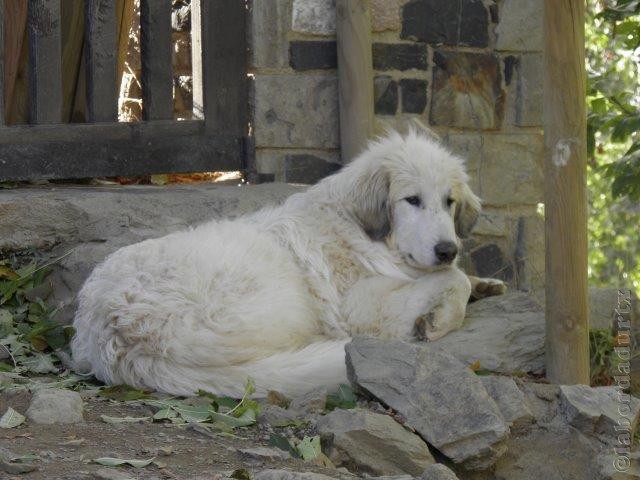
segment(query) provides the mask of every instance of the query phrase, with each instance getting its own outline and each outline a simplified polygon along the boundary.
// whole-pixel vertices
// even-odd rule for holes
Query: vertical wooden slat
[[[237,0],[192,0],[192,17],[193,93],[194,113],[197,119],[204,114],[207,132],[232,135],[240,138],[246,136],[248,120],[246,22],[246,9],[245,2]]]
[[[367,142],[373,134],[374,126],[374,104],[370,6],[369,0],[338,0],[336,4],[336,23],[338,58],[341,151],[343,164],[356,157],[366,146]]]
[[[584,33],[585,0],[545,0],[545,20],[544,107],[545,171],[546,283],[546,370],[548,379],[557,384],[589,384],[589,345],[587,257],[586,122],[586,86]]]
[[[60,123],[61,119],[62,99],[60,8],[60,0],[29,0],[28,7],[29,52],[30,121],[37,124]]]
[[[115,121],[117,116],[116,56],[116,17],[115,2],[111,0],[85,0],[85,12],[86,26],[85,35],[86,93],[87,121],[92,122],[106,122]]]
[[[21,88],[16,94],[16,88],[24,50],[23,46],[26,36],[27,12],[27,3],[23,0],[4,0],[4,27],[5,31],[4,38],[4,94],[5,118],[7,123],[16,123],[18,116],[11,113],[20,110],[16,106],[17,103],[21,103],[22,97],[16,101],[16,97],[20,94]],[[26,120],[26,114],[23,119]]]
[[[5,9],[4,0],[0,0],[0,125],[5,125],[5,102],[4,98],[5,84],[5,75],[4,71],[5,57],[5,36],[4,32],[5,14]]]
[[[173,82],[171,49],[172,45],[171,32],[171,0],[141,0],[140,7],[140,23],[142,78],[141,78],[143,101],[143,120],[173,119]]]
[[[62,122],[67,123],[71,121],[74,110],[79,79],[80,75],[84,48],[85,24],[85,10],[83,1],[73,0],[61,0],[61,30],[62,52]],[[84,104],[84,89],[82,101]],[[84,117],[80,120],[85,121]]]

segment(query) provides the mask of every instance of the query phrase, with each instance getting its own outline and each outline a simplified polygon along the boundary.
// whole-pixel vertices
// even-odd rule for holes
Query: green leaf
[[[110,424],[114,424],[137,423],[143,423],[151,419],[153,417],[128,417],[130,416],[124,417],[113,417],[105,415],[101,415],[100,417],[103,422]]]
[[[331,411],[337,408],[342,409],[354,409],[357,405],[357,398],[353,389],[348,385],[344,384],[339,386],[337,392],[328,395],[326,401],[326,410]]]
[[[322,455],[320,439],[320,436],[310,437],[305,436],[303,440],[295,447],[304,461],[310,461],[314,460]]]
[[[94,462],[105,466],[114,467],[124,465],[129,465],[135,468],[142,468],[147,466],[151,464],[155,459],[155,457],[146,460],[130,459],[124,459],[109,457],[100,457],[102,458],[95,459]]]
[[[269,440],[269,445],[277,448],[284,451],[288,452],[294,458],[301,458],[300,454],[291,444],[287,438],[281,435],[275,434],[271,434]]]
[[[9,372],[13,371],[13,366],[5,362],[1,361],[0,362],[0,372]],[[2,350],[4,347],[5,346],[0,346],[0,350]]]
[[[234,417],[230,415],[224,414],[210,410],[210,414],[212,419],[217,422],[230,426],[233,428],[250,426],[256,423],[256,413],[252,410],[248,410],[243,413],[240,417]]]
[[[24,416],[9,406],[4,415],[0,419],[0,428],[5,429],[14,428],[22,424],[26,419]]]
[[[149,392],[126,385],[116,385],[112,386],[104,387],[100,390],[99,395],[100,396],[114,400],[125,401],[144,399],[149,397]]]

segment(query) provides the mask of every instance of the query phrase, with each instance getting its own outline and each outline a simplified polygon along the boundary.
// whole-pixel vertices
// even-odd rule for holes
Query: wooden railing
[[[0,180],[72,178],[158,173],[238,170],[243,167],[248,116],[247,80],[246,8],[244,0],[192,0],[192,47],[194,120],[173,121],[173,86],[170,0],[141,0],[140,12],[143,122],[121,123],[117,121],[118,88],[116,84],[117,38],[115,0],[85,0],[86,124],[62,124],[62,72],[60,0],[27,0],[28,4],[29,71],[29,125],[5,125],[4,95],[0,95]],[[4,67],[4,0],[0,0],[0,69]],[[0,84],[4,92],[4,72],[0,71]]]

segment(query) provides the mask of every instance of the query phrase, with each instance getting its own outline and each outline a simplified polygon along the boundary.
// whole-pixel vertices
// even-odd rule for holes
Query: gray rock
[[[83,414],[84,404],[79,393],[70,390],[54,389],[45,389],[39,390],[34,394],[29,407],[26,413],[27,418],[36,423],[41,424],[72,423],[83,422]]]
[[[518,292],[484,299],[468,305],[464,326],[433,343],[435,347],[453,356],[467,366],[479,361],[481,368],[497,373],[528,372],[540,372],[544,370],[545,323],[543,310],[535,300],[524,293]]]
[[[556,385],[528,382],[522,382],[521,388],[524,394],[528,405],[537,423],[541,425],[547,424],[553,421],[559,412],[559,393],[561,389]]]
[[[497,404],[504,419],[516,428],[525,426],[532,423],[534,418],[523,393],[518,387],[512,378],[502,376],[482,376],[480,378],[489,395]]]
[[[296,398],[292,399],[288,409],[297,414],[307,414],[320,413],[325,410],[327,396],[330,393],[328,387],[317,387]]]
[[[603,480],[631,480],[640,478],[640,452],[622,452],[619,454],[608,452],[603,452],[598,458],[598,463],[600,468],[599,472]]]
[[[133,478],[130,474],[120,471],[116,469],[108,468],[101,468],[94,472],[93,478],[101,480],[130,480]]]
[[[267,405],[262,407],[257,419],[259,423],[271,425],[273,427],[283,427],[292,425],[299,421],[300,417],[298,413],[273,405]]]
[[[384,341],[360,337],[346,346],[347,371],[350,381],[402,415],[407,421],[422,437],[446,456],[468,469],[485,469],[492,465],[505,451],[504,442],[509,433],[509,429],[501,415],[495,402],[491,399],[479,378],[467,367],[448,354],[426,345],[410,344],[399,341]]]
[[[617,317],[615,310],[618,309],[624,321],[630,321],[632,333],[637,328],[635,328],[640,320],[640,303],[633,290],[628,289],[608,288],[597,288],[593,287],[589,289],[589,315],[590,328],[594,329],[617,330],[618,326],[615,321]],[[627,305],[627,300],[630,300],[630,305]]]
[[[253,476],[254,480],[333,480],[333,477],[317,473],[306,472],[308,473],[293,472],[284,470],[279,470],[271,469],[258,472]]]
[[[494,474],[484,478],[512,480],[602,480],[598,475],[597,455],[602,447],[597,441],[590,441],[578,431],[567,426],[563,429],[534,429],[525,435],[511,437],[507,443],[507,453],[497,462]],[[465,478],[460,472],[461,478]]]
[[[444,465],[440,464],[433,464],[428,467],[423,473],[420,478],[420,480],[458,480],[458,478],[454,472]]]
[[[620,435],[625,435],[630,442],[633,438],[640,414],[640,400],[613,387],[602,387],[594,388],[583,385],[576,385],[568,386],[562,385],[560,389],[560,406],[563,416],[569,424],[588,435],[593,435],[610,442],[617,440]]]
[[[250,52],[252,66],[257,69],[264,68],[282,68],[287,66],[289,62],[289,52],[287,34],[291,20],[289,11],[290,5],[290,0],[274,0],[267,2],[256,2],[252,4],[251,21],[251,32],[252,38]]]
[[[233,218],[259,209],[266,205],[279,203],[300,189],[289,185],[275,184],[244,187],[212,185],[205,185],[156,187],[148,186],[28,188],[3,191],[0,200],[0,250],[52,249],[52,257],[70,253],[56,265],[52,279],[54,291],[49,300],[52,304],[61,304],[65,306],[58,318],[64,322],[70,322],[75,308],[73,302],[76,293],[93,268],[109,254],[121,247],[147,239],[157,237],[216,218]]]
[[[525,54],[520,57],[517,68],[517,77],[518,81],[516,109],[516,124],[523,127],[530,126],[542,126],[543,82],[542,75],[544,71],[542,54],[538,53],[533,54]]]
[[[337,466],[347,466],[371,475],[386,475],[405,474],[419,475],[429,465],[435,462],[423,440],[400,425],[390,416],[359,409],[351,410],[335,410],[331,413],[318,419],[317,428],[325,445],[328,445],[327,455]]]

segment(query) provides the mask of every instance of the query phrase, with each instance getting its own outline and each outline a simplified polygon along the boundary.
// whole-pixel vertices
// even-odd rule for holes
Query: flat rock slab
[[[496,402],[505,421],[515,427],[520,427],[528,425],[534,421],[534,417],[528,405],[524,394],[518,387],[513,379],[505,376],[492,376],[481,376],[480,378],[491,398]]]
[[[528,372],[541,373],[544,368],[545,319],[542,307],[529,295],[519,292],[488,298],[469,304],[463,326],[432,344],[467,365],[479,362],[482,369],[501,373]]]
[[[364,391],[400,413],[415,430],[428,442],[452,460],[468,469],[487,469],[505,452],[504,442],[508,436],[509,429],[496,404],[490,397],[480,379],[466,366],[448,354],[428,346],[397,341],[384,341],[368,338],[358,338],[346,346],[347,371],[350,381]]]
[[[613,442],[617,440],[621,434],[626,435],[629,440],[633,439],[634,434],[640,414],[640,400],[613,387],[599,387],[595,388],[583,385],[574,385],[570,386],[562,385],[560,389],[560,408],[564,417],[569,424],[586,434],[597,436],[603,440]]]
[[[29,407],[26,413],[27,418],[36,423],[41,424],[76,423],[83,421],[83,414],[84,404],[79,393],[70,390],[42,388],[34,394]]]
[[[279,203],[302,188],[284,184],[270,184],[254,186],[225,186],[209,184],[171,186],[56,187],[3,190],[0,200],[0,250],[11,251],[30,249],[51,250],[51,258],[67,254],[55,267],[52,282],[54,287],[52,303],[65,305],[58,319],[64,322],[70,322],[75,309],[74,298],[81,285],[95,266],[118,248],[150,238],[158,237],[214,219],[233,218],[256,211],[265,206]]]
[[[350,467],[370,475],[390,475],[403,474],[420,475],[426,467],[435,462],[425,442],[418,436],[408,431],[389,416],[361,409],[345,410],[338,409],[318,419],[317,428],[325,445],[329,446],[327,453],[336,466]]]
[[[454,472],[444,465],[440,464],[433,464],[426,468],[422,475],[421,474],[420,480],[458,480],[458,478]]]

